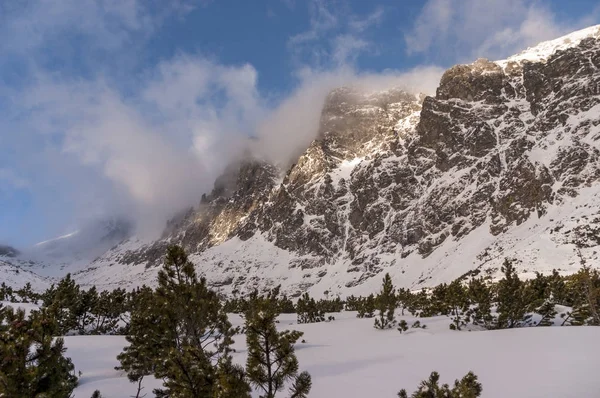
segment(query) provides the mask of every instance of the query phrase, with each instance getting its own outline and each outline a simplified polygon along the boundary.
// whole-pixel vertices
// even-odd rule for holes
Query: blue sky
[[[373,89],[399,85],[432,94],[444,68],[481,57],[499,59],[542,41],[600,22],[600,9],[596,1],[462,0],[391,0],[370,2],[359,0],[193,0],[6,0],[0,3],[0,126],[0,242],[23,246],[74,230],[84,222],[108,215],[124,215],[136,220],[141,231],[157,231],[175,210],[196,203],[201,193],[209,190],[218,171],[248,145],[247,136],[259,137],[255,151],[275,162],[283,162],[314,138],[322,99],[331,88],[344,84],[361,84]]]

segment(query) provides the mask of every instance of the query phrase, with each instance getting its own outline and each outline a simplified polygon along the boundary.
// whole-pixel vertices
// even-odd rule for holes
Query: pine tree
[[[245,323],[247,347],[248,354],[246,368],[247,376],[251,383],[263,392],[262,398],[274,398],[276,393],[282,390],[287,382],[292,381],[291,397],[300,398],[307,396],[311,386],[310,375],[305,372],[298,374],[299,365],[295,355],[294,344],[304,333],[297,331],[277,331],[275,320],[278,315],[276,306],[272,305],[272,301],[265,299],[258,299],[253,301],[251,306],[245,315]]]
[[[98,302],[98,294],[95,286],[86,291],[82,290],[81,291],[77,285],[77,294],[75,302],[71,305],[69,309],[72,315],[75,319],[77,333],[81,335],[86,334],[93,321],[93,311]]]
[[[299,299],[296,305],[297,319],[297,323],[316,323],[325,321],[325,316],[323,310],[319,308],[314,298],[311,298],[308,293],[304,293]]]
[[[536,326],[551,326],[554,324],[554,320],[557,314],[554,301],[549,298],[544,301],[543,304],[536,309],[536,312],[541,315],[541,319],[538,322]]]
[[[401,309],[401,315],[404,316],[405,314],[405,309],[408,308],[409,302],[410,302],[411,294],[410,290],[409,290],[405,288],[399,288],[396,295],[397,297],[397,304]]]
[[[33,290],[30,282],[27,282],[25,286],[22,288],[16,291],[17,295],[20,297],[20,301],[24,303],[30,303],[28,302],[34,303],[38,300],[38,296]]]
[[[399,321],[398,328],[397,328],[400,333],[405,332],[409,329],[408,325],[406,321],[406,320],[403,319]]]
[[[458,279],[448,285],[446,293],[446,305],[449,311],[452,321],[449,329],[456,330],[461,330],[468,322],[467,312],[469,308],[469,301],[467,293],[461,282]]]
[[[490,287],[482,277],[478,278],[472,278],[469,282],[467,289],[469,300],[472,305],[467,312],[467,316],[470,318],[470,322],[486,329],[493,329],[495,326],[495,319],[491,312],[493,299],[493,293]]]
[[[116,334],[118,331],[118,324],[121,313],[126,312],[122,302],[117,301],[117,299],[121,299],[125,295],[118,289],[111,292],[107,291],[102,291],[95,300],[95,303],[90,310],[92,322],[89,326],[89,334]]]
[[[222,358],[218,365],[214,390],[212,398],[251,398],[251,390],[250,386],[246,380],[246,375],[245,371],[241,366],[232,364],[231,357],[227,356]]]
[[[498,282],[498,318],[497,325],[499,329],[520,327],[525,325],[529,322],[530,316],[526,314],[532,301],[528,290],[525,285],[519,278],[511,261],[506,259],[501,269],[504,274],[504,278]]]
[[[280,313],[288,314],[292,314],[297,312],[296,311],[294,304],[291,299],[290,299],[285,295],[283,295],[278,304]]]
[[[231,349],[232,337],[235,332],[228,320],[216,293],[208,289],[205,278],[197,278],[194,268],[181,246],[169,246],[163,267],[158,273],[158,286],[156,291],[140,299],[134,312],[131,317],[130,334],[126,337],[130,344],[118,357],[122,369],[126,371],[131,381],[138,381],[140,377],[150,374],[163,380],[163,388],[154,391],[157,397],[208,397],[214,394],[217,383],[219,362],[226,361]]]
[[[14,311],[10,308],[1,308],[0,313],[0,397],[69,397],[77,385],[78,380],[74,373],[74,367],[70,359],[64,356],[65,351],[63,338],[53,338],[58,328],[46,310],[34,311],[27,318],[23,310]]]
[[[392,283],[389,273],[386,273],[383,280],[382,289],[376,300],[376,305],[379,312],[378,316],[375,320],[374,327],[378,329],[390,329],[394,327],[396,323],[394,316],[396,305],[395,289]]]
[[[417,293],[410,295],[407,308],[410,313],[417,317],[422,316],[428,316],[430,301],[426,289],[423,289]]]
[[[376,305],[376,301],[374,295],[370,294],[369,296],[360,298],[358,303],[358,307],[357,318],[372,318],[374,315]]]
[[[436,286],[432,289],[430,297],[426,300],[422,300],[429,305],[423,305],[422,310],[423,310],[421,316],[428,317],[443,315],[447,316],[450,313],[451,307],[448,300],[449,288],[445,282]]]
[[[422,381],[419,387],[410,397],[413,398],[475,398],[480,397],[483,389],[476,375],[472,372],[470,372],[460,380],[456,380],[453,388],[450,388],[448,384],[439,385],[439,374],[434,371],[431,374],[428,380]],[[403,388],[398,394],[398,398],[408,398],[408,393]]]
[[[59,282],[56,288],[52,287],[44,296],[44,306],[49,308],[57,322],[59,328],[58,333],[61,335],[67,335],[69,332],[77,330],[78,324],[77,313],[77,307],[80,294],[80,288],[71,277],[70,272]]]
[[[577,274],[571,275],[568,285],[569,294],[573,308],[563,323],[564,325],[568,322],[572,325],[591,325],[600,326],[600,274],[597,270],[593,270],[584,264]]]
[[[92,395],[91,398],[103,398],[99,390],[95,390]]]
[[[155,306],[155,293],[149,288],[145,287],[141,289],[138,289],[131,310],[131,316],[126,339],[129,344],[116,358],[120,361],[120,365],[116,370],[124,370],[127,374],[129,381],[133,383],[140,383],[143,378],[154,373],[155,364],[160,354],[161,347],[160,342],[163,325],[161,325],[161,315]]]

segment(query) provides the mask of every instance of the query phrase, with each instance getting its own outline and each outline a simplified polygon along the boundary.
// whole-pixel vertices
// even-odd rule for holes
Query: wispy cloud
[[[378,5],[373,12],[365,16],[356,15],[352,16],[349,22],[349,26],[353,31],[357,32],[361,32],[375,25],[375,26],[382,22],[384,15],[384,8]]]
[[[371,13],[364,15],[353,14],[351,10],[338,2],[323,0],[310,0],[308,4],[310,17],[309,29],[290,37],[288,41],[288,46],[296,63],[300,67],[309,67],[327,69],[355,63],[359,57],[365,53],[374,52],[376,45],[369,37],[368,31],[380,24],[384,17],[384,9],[378,5]]]
[[[325,0],[310,0],[309,5],[309,12],[310,16],[309,25],[310,25],[309,29],[305,31],[292,36],[289,40],[289,45],[293,47],[315,40],[325,33],[338,25],[338,19],[330,9],[329,9]]]
[[[559,20],[547,3],[533,0],[428,0],[409,31],[404,35],[408,54],[425,53],[428,57],[444,62],[464,62],[480,57],[495,59],[502,58],[545,40],[552,39],[569,32],[588,25],[598,20],[600,8],[593,9],[582,19],[567,22]]]

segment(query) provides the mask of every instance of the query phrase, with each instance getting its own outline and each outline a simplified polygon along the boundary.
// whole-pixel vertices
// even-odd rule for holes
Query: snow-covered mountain
[[[95,259],[108,251],[130,236],[133,231],[132,224],[123,218],[112,217],[100,219],[94,219],[83,224],[81,228],[71,233],[52,239],[41,242],[31,247],[19,250],[5,245],[0,245],[0,281],[8,281],[14,286],[20,287],[28,282],[35,286],[45,286],[50,284],[54,279],[63,277],[67,272],[76,272],[86,267]]]
[[[90,262],[127,238],[131,236],[133,229],[132,223],[123,218],[112,217],[108,218],[94,219],[83,224],[81,228],[68,234],[38,243],[31,248],[24,250],[22,256],[32,259],[49,267],[56,268],[56,265],[67,267],[77,264],[86,265]]]
[[[201,274],[222,291],[228,293],[281,284],[284,291],[294,295],[308,289],[314,294],[372,292],[379,286],[382,272],[389,272],[397,285],[414,288],[434,285],[476,270],[496,275],[505,256],[515,258],[524,276],[557,268],[568,274],[580,266],[578,251],[593,264],[597,265],[600,233],[600,25],[542,44],[502,61],[492,62],[484,59],[451,68],[442,77],[434,98],[393,88],[371,93],[345,86],[330,93],[323,108],[318,137],[287,170],[281,170],[264,160],[248,157],[229,167],[200,205],[172,221],[159,241],[145,242],[135,238],[125,239],[75,275],[79,282],[105,288],[152,284],[166,247],[172,242],[184,245]]]

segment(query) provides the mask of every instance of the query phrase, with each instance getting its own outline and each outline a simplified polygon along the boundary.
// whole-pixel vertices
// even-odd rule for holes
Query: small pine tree
[[[358,303],[358,307],[357,318],[372,318],[374,315],[376,305],[376,301],[374,295],[370,294],[369,296],[360,298]]]
[[[52,312],[53,316],[57,323],[59,329],[58,332],[61,335],[66,335],[72,331],[76,331],[78,327],[77,310],[78,303],[80,296],[80,291],[79,287],[68,273],[58,284],[56,288],[52,287],[44,296],[44,306],[48,308]]]
[[[456,330],[461,330],[468,322],[467,312],[469,308],[469,301],[467,293],[461,282],[458,279],[448,285],[446,293],[446,305],[449,311],[452,321],[449,329]]]
[[[501,269],[504,274],[504,278],[498,282],[498,309],[497,307],[498,316],[497,327],[501,329],[520,327],[525,325],[530,321],[530,315],[526,315],[532,302],[530,292],[519,278],[511,261],[506,259]]]
[[[406,321],[406,320],[403,319],[399,321],[398,328],[397,328],[400,333],[405,332],[409,329],[408,325]]]
[[[262,391],[264,398],[274,398],[276,393],[282,390],[287,381],[292,381],[291,396],[299,398],[307,396],[311,386],[310,375],[305,372],[298,374],[299,365],[295,355],[294,344],[304,333],[297,331],[277,331],[275,322],[278,315],[276,308],[269,299],[256,299],[245,315],[245,323],[247,347],[248,354],[246,368],[247,376],[251,383]]]
[[[390,329],[394,327],[396,323],[394,316],[396,305],[395,289],[392,283],[389,273],[386,273],[383,280],[382,289],[376,300],[376,305],[379,312],[378,316],[375,320],[374,327],[378,329]]]
[[[492,313],[492,303],[494,298],[492,290],[483,278],[472,278],[469,282],[467,289],[467,292],[471,306],[467,311],[467,316],[472,324],[482,327],[486,329],[493,329],[495,326],[495,319]]]
[[[434,371],[431,374],[428,380],[422,381],[419,387],[414,393],[409,396],[412,398],[475,398],[480,397],[483,389],[476,376],[473,372],[470,372],[460,380],[456,380],[453,388],[450,388],[448,384],[439,385],[439,374]],[[408,393],[403,388],[398,394],[398,398],[408,398]]]
[[[297,321],[299,324],[304,323],[316,323],[325,321],[325,316],[323,310],[319,307],[314,299],[310,297],[308,293],[304,293],[299,299],[296,305]]]
[[[92,395],[91,398],[103,398],[99,390],[95,390]]]
[[[411,296],[411,291],[405,288],[401,288],[397,290],[397,304],[401,309],[401,315],[404,316],[405,314],[405,309],[408,308]]]
[[[597,270],[593,270],[584,264],[577,274],[571,276],[568,285],[569,294],[573,309],[567,316],[563,324],[568,322],[572,325],[589,325],[600,326],[600,274]]]

